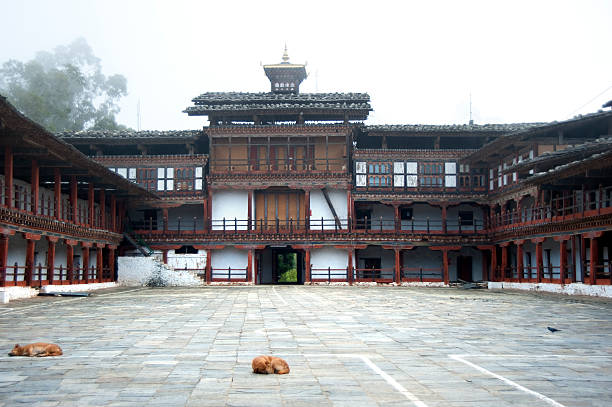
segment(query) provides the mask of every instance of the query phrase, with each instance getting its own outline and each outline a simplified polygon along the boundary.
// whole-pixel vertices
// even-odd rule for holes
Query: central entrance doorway
[[[303,255],[302,251],[293,249],[289,247],[266,247],[265,249],[256,251],[257,280],[257,284],[304,284],[304,272]]]

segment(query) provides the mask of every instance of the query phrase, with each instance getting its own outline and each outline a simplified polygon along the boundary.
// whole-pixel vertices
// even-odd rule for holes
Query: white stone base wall
[[[604,297],[612,297],[612,285],[591,285],[580,283],[573,283],[564,285],[547,283],[528,283],[506,282],[488,282],[488,289],[513,289],[531,291],[537,291],[571,295],[580,295]]]
[[[448,285],[445,285],[444,282],[403,282],[402,281],[401,286],[412,287],[448,287]]]
[[[107,282],[103,283],[76,284],[72,285],[47,285],[42,287],[41,290],[42,293],[56,292],[58,293],[67,292],[77,292],[92,291],[96,290],[116,287],[118,285],[114,282]]]
[[[14,286],[12,287],[6,287],[0,288],[0,303],[7,303],[12,300],[24,299],[34,297],[38,295],[39,291],[31,287]]]
[[[123,256],[118,258],[118,277],[117,284],[124,286],[146,286],[153,278],[165,286],[200,286],[204,284],[202,280],[191,272],[182,270],[174,270],[156,260],[152,257],[127,257]]]

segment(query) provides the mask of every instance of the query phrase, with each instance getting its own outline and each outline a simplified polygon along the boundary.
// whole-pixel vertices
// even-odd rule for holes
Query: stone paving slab
[[[148,289],[120,288],[101,291],[88,298],[42,297],[0,305],[0,406],[265,406],[495,406],[612,406],[612,300],[531,293],[499,292],[442,288],[260,286]],[[54,342],[62,345],[64,356],[52,358],[26,358],[5,356],[15,343]],[[249,362],[260,353],[282,356],[292,366],[290,375],[254,375]],[[547,326],[558,328],[560,332],[549,333]]]

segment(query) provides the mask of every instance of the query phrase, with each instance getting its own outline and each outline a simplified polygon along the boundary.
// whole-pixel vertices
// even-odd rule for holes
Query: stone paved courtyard
[[[478,406],[612,406],[612,301],[603,299],[480,290],[380,287],[259,286],[255,287],[231,287],[144,289],[125,288],[100,291],[89,297],[40,297],[0,306],[0,406],[30,405],[37,406],[225,406]],[[65,356],[50,358],[6,357],[13,345],[36,341],[56,342],[62,346]],[[250,360],[261,353],[283,356],[292,367],[289,376],[251,374]],[[561,330],[551,334],[548,325]]]

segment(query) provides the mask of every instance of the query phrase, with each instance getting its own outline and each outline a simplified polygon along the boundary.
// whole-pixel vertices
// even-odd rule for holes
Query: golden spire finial
[[[287,46],[285,42],[284,52],[282,57],[283,63],[289,63],[289,57],[288,55]]]

